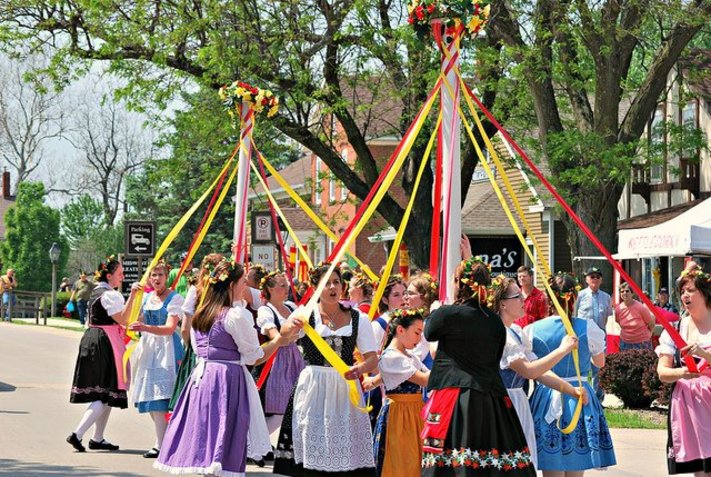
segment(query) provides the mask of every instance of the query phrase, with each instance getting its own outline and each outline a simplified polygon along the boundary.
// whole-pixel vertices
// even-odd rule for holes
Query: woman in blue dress
[[[141,337],[134,353],[134,377],[132,399],[139,413],[149,413],[155,426],[156,438],[154,447],[142,455],[146,458],[157,458],[167,426],[165,416],[176,380],[177,373],[180,362],[183,358],[184,352],[179,334],[176,330],[182,314],[183,296],[167,288],[167,278],[170,267],[161,260],[151,271],[150,280],[153,290],[144,300],[138,320],[129,326],[132,331],[141,333]]]
[[[584,405],[577,425],[571,434],[564,434],[559,430],[569,424],[577,404],[576,400],[562,396],[560,392],[545,386],[538,386],[531,397],[531,409],[533,417],[538,456],[538,468],[543,471],[544,477],[581,477],[586,469],[609,467],[616,464],[614,449],[602,406],[586,379],[592,363],[599,367],[604,367],[605,335],[593,321],[577,318],[571,318],[573,328],[578,338],[578,349],[580,370],[588,397],[588,403]],[[561,318],[554,315],[536,322],[522,330],[529,336],[535,356],[542,358],[556,350],[567,334]],[[568,313],[572,313],[577,293],[575,279],[567,274],[558,274],[551,286]],[[552,370],[563,380],[574,383],[578,381],[572,356],[567,354]]]

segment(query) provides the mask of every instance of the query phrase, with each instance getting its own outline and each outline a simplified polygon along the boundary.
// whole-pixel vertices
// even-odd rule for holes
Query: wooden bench
[[[14,306],[11,302],[7,304],[0,302],[0,316],[5,317],[7,311],[10,318],[23,318],[34,317],[37,325],[41,317],[43,319],[43,324],[46,325],[46,319],[49,314],[49,310],[51,298],[51,294],[47,292],[40,292],[20,290],[14,290],[15,300]]]

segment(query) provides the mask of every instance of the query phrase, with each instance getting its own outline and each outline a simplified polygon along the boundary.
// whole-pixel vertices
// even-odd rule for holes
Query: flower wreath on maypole
[[[423,40],[431,33],[432,25],[432,20],[442,19],[447,28],[456,28],[460,23],[465,26],[463,34],[475,37],[485,26],[490,16],[491,5],[489,0],[411,0],[408,5],[408,21],[413,27],[419,38]]]
[[[279,99],[269,90],[261,89],[240,81],[234,81],[232,84],[221,87],[219,91],[219,96],[229,115],[234,119],[235,117],[239,118],[241,108],[243,103],[247,103],[252,110],[257,114],[261,113],[266,109],[268,118],[275,116],[278,111],[279,105]]]

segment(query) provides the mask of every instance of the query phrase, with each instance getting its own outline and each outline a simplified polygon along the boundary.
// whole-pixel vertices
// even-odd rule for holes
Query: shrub
[[[601,386],[607,391],[618,397],[627,408],[648,408],[652,401],[651,397],[646,393],[643,384],[648,377],[645,373],[650,369],[656,370],[657,356],[652,350],[625,350],[606,357],[605,367],[601,369],[599,376]]]
[[[666,383],[662,383],[659,379],[656,367],[657,367],[657,360],[655,360],[653,367],[649,367],[643,374],[642,386],[645,394],[658,404],[662,406],[668,406],[670,401],[672,386],[672,384]]]

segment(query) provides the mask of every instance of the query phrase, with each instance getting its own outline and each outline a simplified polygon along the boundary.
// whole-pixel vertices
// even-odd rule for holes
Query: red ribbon
[[[468,86],[464,84],[466,91],[489,120],[516,151],[530,169],[555,198],[568,214],[620,275],[623,280],[629,284],[632,289],[648,308],[653,312],[659,323],[663,326],[679,349],[684,348],[687,344],[678,332],[665,317],[656,310],[652,302],[626,272],[619,262],[615,260],[606,248],[572,209],[526,154],[475,95]],[[694,360],[690,355],[684,358],[689,372],[699,372]]]

